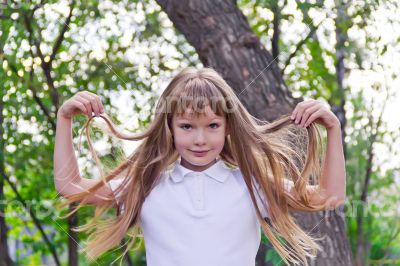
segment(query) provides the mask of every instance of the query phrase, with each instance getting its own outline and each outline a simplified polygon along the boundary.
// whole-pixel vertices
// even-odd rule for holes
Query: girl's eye
[[[192,126],[189,124],[183,124],[179,126],[181,127],[180,128],[184,129],[185,130],[190,129]],[[219,127],[219,124],[215,123],[213,123],[209,125],[211,128],[215,129]]]
[[[210,123],[210,126],[215,125],[214,129],[218,128],[220,126],[216,123],[212,123],[211,125]]]
[[[183,129],[189,129],[187,128],[192,126],[188,124],[187,124],[183,124],[179,127]]]

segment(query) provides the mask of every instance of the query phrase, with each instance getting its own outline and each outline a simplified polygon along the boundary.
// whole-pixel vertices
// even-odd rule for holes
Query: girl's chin
[[[209,164],[215,159],[214,157],[210,157],[210,155],[202,156],[203,157],[194,156],[191,154],[192,155],[188,156],[185,158],[184,159],[189,163],[196,166],[204,166]]]

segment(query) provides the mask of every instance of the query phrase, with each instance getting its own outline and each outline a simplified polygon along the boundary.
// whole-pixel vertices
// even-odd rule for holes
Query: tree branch
[[[273,20],[273,27],[272,46],[272,55],[276,62],[277,64],[279,61],[279,57],[278,59],[279,53],[279,48],[280,28],[281,10],[281,6],[280,8],[279,4],[277,0],[273,5],[272,7],[272,11],[274,15]]]
[[[28,89],[32,91],[33,97],[36,102],[40,107],[45,115],[48,121],[51,125],[53,130],[55,131],[56,129],[56,124],[54,120],[51,116],[49,111],[48,111],[46,107],[41,100],[37,95],[37,92],[32,83],[33,83],[33,68],[29,73],[30,76],[28,85]],[[6,60],[9,62],[9,66],[12,71],[19,77],[18,75],[18,71],[15,65],[9,60]],[[25,83],[23,82],[25,81],[21,80],[22,83]]]
[[[10,256],[8,238],[8,231],[9,229],[6,222],[5,206],[4,181],[3,177],[5,172],[5,144],[6,140],[2,137],[4,133],[4,129],[3,126],[0,126],[0,177],[0,221],[0,265],[15,265]],[[4,87],[3,81],[0,85],[0,125],[3,125],[4,119],[3,113],[4,107],[4,102],[3,97],[6,91]]]
[[[75,5],[75,0],[73,0],[71,3],[69,13],[60,31],[60,33],[56,40],[55,44],[52,50],[52,53],[50,57],[49,63],[51,64],[55,57],[57,53],[59,48],[60,48],[61,44],[64,39],[65,34],[68,28],[69,28],[69,24],[71,20],[72,16],[73,9]]]
[[[375,133],[373,133],[370,137],[370,144],[368,152],[369,156],[368,158],[368,162],[366,166],[367,167],[366,171],[366,175],[362,192],[360,199],[361,201],[366,202],[367,198],[368,189],[370,177],[372,169],[372,168],[373,146],[379,133],[379,129],[382,123],[382,120],[383,114],[385,110],[387,102],[389,98],[389,93],[387,93],[385,100],[383,104],[382,109],[379,115],[378,120],[376,124]],[[372,117],[370,117],[371,122],[372,121]]]
[[[390,250],[390,248],[389,248],[392,242],[399,236],[400,232],[400,227],[397,227],[399,228],[395,229],[393,234],[388,241],[384,249],[384,255],[380,261],[379,266],[382,266],[384,264],[386,259],[389,254]]]
[[[46,62],[43,54],[40,48],[40,44],[37,40],[33,39],[33,30],[31,26],[30,21],[33,17],[33,11],[30,19],[25,11],[23,14],[25,25],[26,28],[29,34],[28,33],[28,38],[31,45],[34,44],[37,50],[37,54],[41,60],[41,66],[45,75],[47,85],[49,86],[50,90],[51,98],[56,110],[55,109],[56,114],[58,112],[59,104],[59,100],[58,93],[54,85],[54,81],[51,75],[51,71],[52,67],[51,62]],[[35,56],[32,51],[31,53],[33,57]]]
[[[56,250],[54,246],[44,231],[39,220],[36,216],[35,214],[26,202],[18,191],[15,185],[10,180],[8,176],[4,173],[3,176],[4,180],[6,180],[15,194],[17,198],[17,199],[28,212],[31,217],[33,222],[38,229],[44,241],[48,247],[51,253],[56,264],[57,265],[61,265],[60,261],[56,252]]]
[[[31,18],[29,18],[27,13],[25,12],[23,12],[24,23],[26,28],[28,32],[28,39],[31,46],[33,45],[36,47],[37,53],[42,62],[43,65],[44,61],[44,56],[40,48],[40,43],[37,42],[37,40],[33,39],[33,30],[31,26],[30,21],[32,19],[33,15],[33,12]]]
[[[44,0],[41,0],[40,3],[37,4],[33,7],[32,12],[33,13],[38,9],[42,7],[44,4]]]
[[[41,100],[37,95],[37,92],[33,85],[33,68],[30,72],[30,81],[28,85],[28,89],[32,91],[33,97],[36,102],[40,107],[44,113],[47,118],[48,121],[51,125],[55,133],[56,130],[56,124],[54,120],[51,116],[49,111],[48,111],[46,107]]]
[[[307,40],[311,38],[323,21],[322,21],[315,26],[312,26],[311,30],[310,31],[307,36],[303,39],[297,44],[295,49],[289,56],[285,62],[284,65],[283,69],[281,70],[281,74],[283,75],[285,70],[290,63],[290,62],[296,54],[307,41]]]
[[[388,91],[381,111],[376,124],[375,131],[369,138],[370,141],[368,149],[368,157],[366,167],[366,172],[360,200],[363,203],[367,202],[368,192],[372,171],[372,161],[374,156],[373,149],[374,144],[379,133],[379,129],[382,122],[382,118],[387,102],[389,98],[389,94]],[[364,217],[364,212],[360,213],[357,213],[357,229],[356,252],[356,265],[362,265],[364,258],[364,235],[363,231]],[[372,129],[373,123],[373,119],[370,115],[369,119]],[[370,130],[373,132],[373,129]]]
[[[176,49],[180,51],[184,58],[189,62],[189,66],[195,66],[196,64],[191,60],[189,55],[184,52],[179,45],[177,41],[177,44],[174,44],[169,40],[165,38],[164,37],[164,41],[171,45],[174,45]],[[147,14],[147,5],[144,0],[142,3],[143,7],[144,13]],[[153,25],[149,22],[147,16],[146,17],[147,25],[150,29],[154,29]],[[180,34],[179,32],[178,34]]]

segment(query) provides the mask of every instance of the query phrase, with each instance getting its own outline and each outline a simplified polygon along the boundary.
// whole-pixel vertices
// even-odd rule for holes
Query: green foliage
[[[398,143],[398,130],[388,130],[388,125],[383,123],[377,128],[377,114],[376,105],[369,102],[369,94],[370,88],[364,87],[357,91],[349,85],[345,85],[342,92],[339,87],[337,77],[338,49],[344,52],[345,80],[354,72],[363,70],[377,72],[381,69],[390,70],[390,65],[385,65],[379,58],[386,56],[397,42],[384,42],[374,17],[377,10],[398,10],[398,3],[391,1],[375,1],[347,2],[347,8],[340,20],[336,20],[338,7],[333,8],[322,1],[313,2],[305,1],[296,1],[296,10],[287,8],[284,1],[257,1],[243,0],[238,3],[244,11],[254,32],[258,35],[263,43],[270,49],[273,36],[273,17],[279,14],[281,35],[279,42],[280,53],[276,61],[284,69],[284,83],[298,96],[323,99],[333,106],[339,106],[344,95],[347,122],[346,127],[346,162],[348,203],[345,210],[349,241],[355,255],[359,226],[357,217],[365,217],[362,227],[365,237],[369,258],[378,261],[384,257],[386,252],[389,257],[398,258],[398,249],[399,235],[390,242],[394,230],[400,227],[396,214],[386,214],[398,208],[400,200],[397,191],[399,184],[394,180],[399,174],[399,168],[390,168],[382,171],[378,161],[383,155],[376,149],[384,146],[390,155],[385,162],[392,160],[398,153],[395,148]],[[359,202],[367,171],[369,151],[372,146],[373,151],[372,170],[367,193],[368,203]],[[304,31],[297,32],[298,38],[294,40],[286,37],[293,35],[290,25],[297,26],[302,23],[305,27]],[[343,43],[337,43],[336,27],[342,33]],[[298,48],[292,60],[286,65],[286,58]],[[399,71],[394,69],[392,77],[395,81]],[[314,34],[306,35],[318,25]],[[361,38],[349,35],[349,31],[357,36],[366,36]],[[370,32],[376,26],[377,32]],[[324,25],[334,25],[334,29]],[[393,228],[388,231],[382,228]],[[389,20],[394,25],[398,23]],[[371,137],[377,132],[376,137]],[[270,253],[268,259],[274,253]]]
[[[47,1],[42,5],[37,1],[16,1],[0,11],[1,15],[8,19],[0,19],[0,61],[4,107],[4,138],[6,142],[5,161],[5,172],[38,218],[60,257],[67,253],[68,231],[68,221],[59,218],[62,213],[52,207],[59,196],[53,186],[53,156],[57,104],[52,97],[52,91],[56,92],[60,104],[80,90],[88,90],[100,95],[107,112],[115,122],[132,131],[147,125],[150,121],[154,104],[165,83],[160,77],[171,77],[178,68],[189,65],[201,65],[195,50],[171,24],[165,14],[154,1],[107,1],[94,0],[86,1],[76,1],[72,18],[67,30],[51,64],[50,81],[46,75],[43,62],[48,62],[69,10],[69,1]],[[390,131],[385,124],[376,129],[377,119],[364,122],[371,112],[371,106],[367,103],[365,94],[356,92],[349,86],[345,86],[344,92],[338,90],[336,67],[337,63],[334,30],[320,26],[314,35],[306,40],[289,63],[284,73],[285,82],[291,91],[298,95],[323,99],[334,105],[339,105],[343,92],[346,96],[346,108],[353,111],[346,114],[347,183],[348,200],[354,202],[347,209],[356,215],[347,217],[347,230],[353,252],[357,241],[357,215],[366,215],[363,227],[369,242],[371,259],[380,260],[388,253],[390,258],[400,253],[399,237],[390,241],[399,223],[395,216],[375,216],[391,211],[399,199],[394,178],[399,169],[391,168],[382,171],[374,160],[368,193],[374,201],[361,209],[355,209],[355,202],[359,199],[366,171],[369,146],[377,144],[387,146],[390,153],[394,153],[392,145],[398,137],[398,130]],[[280,12],[281,25],[307,25],[304,32],[282,32],[278,43],[281,52],[277,60],[281,69],[298,44],[319,21],[311,16],[312,12],[327,12],[326,21],[334,24],[332,11],[322,2],[296,1],[296,10],[287,9],[287,1],[261,0],[242,0],[237,4],[245,13],[252,29],[269,50],[273,31],[273,9]],[[352,1],[347,19],[335,25],[345,33],[346,41],[344,45],[346,64],[362,69],[374,63],[368,60],[372,44],[378,47],[372,54],[384,56],[391,51],[393,43],[382,44],[382,38],[370,35],[368,26],[374,23],[370,18],[378,7],[398,8],[394,2],[370,0],[366,1]],[[27,210],[21,205],[12,189],[6,183],[5,194],[8,203],[5,211],[9,239],[19,241],[22,245],[17,251],[17,265],[38,265],[43,263],[42,257],[50,258],[50,252]],[[113,147],[99,150],[100,158],[107,168],[114,167],[118,157],[122,155],[122,144],[106,136],[93,133],[93,140],[103,141]],[[83,139],[82,154],[82,175],[93,178],[94,163],[88,153],[87,142]],[[139,250],[129,253],[134,265],[145,265],[144,244]],[[123,250],[116,250],[107,253],[99,259],[100,265],[109,265]],[[365,45],[361,46],[358,40],[346,35],[350,29],[366,32]],[[85,223],[92,214],[93,207],[80,209],[78,216],[79,225]],[[282,258],[272,249],[266,253],[265,260],[279,266]],[[76,144],[78,131],[83,125],[85,117],[81,116],[74,120],[74,135]],[[79,262],[83,265],[88,264],[84,254],[79,254]],[[80,243],[84,243],[87,236],[79,234]],[[371,196],[382,195],[379,203]],[[373,144],[371,136],[374,132],[378,132]],[[294,39],[286,38],[289,34],[299,36]],[[39,47],[43,54],[43,59],[38,52]],[[175,51],[172,55],[165,51]],[[268,243],[264,235],[263,242]]]
[[[283,263],[282,259],[275,249],[271,248],[267,250],[265,257],[265,262],[271,262],[273,265],[278,266],[283,265]],[[272,247],[272,245],[269,241],[265,234],[262,234],[261,242],[267,246]]]
[[[60,257],[67,252],[68,232],[67,220],[58,218],[61,214],[54,206],[59,197],[54,188],[53,173],[54,128],[50,122],[56,123],[55,109],[63,102],[79,90],[89,90],[101,96],[107,113],[117,123],[132,130],[149,124],[152,110],[147,105],[154,106],[155,100],[162,85],[155,77],[161,75],[165,77],[171,76],[174,69],[163,63],[170,59],[159,50],[137,50],[142,47],[149,47],[150,39],[152,46],[159,47],[166,43],[171,46],[177,45],[176,58],[182,62],[178,66],[190,64],[185,58],[191,58],[196,61],[194,49],[188,45],[182,43],[182,37],[176,40],[166,39],[161,23],[166,17],[160,18],[160,9],[154,2],[132,1],[128,4],[115,1],[111,5],[105,5],[103,1],[76,1],[72,18],[51,65],[51,81],[47,77],[42,63],[47,61],[53,50],[69,10],[67,1],[46,1],[46,5],[38,5],[39,1],[26,2],[2,9],[2,15],[11,19],[1,20],[0,43],[0,68],[5,91],[4,102],[4,135],[6,142],[5,170],[30,208],[37,217]],[[51,259],[49,250],[28,212],[18,201],[10,187],[5,186],[5,197],[8,201],[6,221],[10,229],[8,235],[9,239],[19,241],[23,246],[19,249],[16,263],[20,265],[42,265],[42,256]],[[119,116],[121,105],[114,96],[123,95],[125,90],[132,106],[126,108],[131,116],[142,113],[137,124],[131,124],[133,119]],[[79,158],[86,162],[81,170],[83,175],[90,178],[94,163],[90,158],[85,138]],[[113,143],[114,150],[102,152],[101,160],[106,162],[109,169],[115,166],[116,156],[121,156],[121,143]],[[144,265],[144,245],[138,250],[130,253],[131,259],[138,265]],[[123,250],[108,252],[100,259],[104,265],[109,265]],[[141,9],[149,27],[141,27],[139,23],[134,22],[133,14]],[[82,115],[74,119],[74,138],[77,145],[78,131],[86,120]],[[93,214],[93,208],[79,210],[78,220],[81,225]],[[52,97],[53,85],[60,103],[57,107]],[[80,264],[86,264],[85,254],[79,254]],[[80,244],[85,242],[86,235],[79,233]],[[101,22],[97,33],[90,31]],[[107,136],[94,136],[95,141],[100,140]],[[115,19],[115,23],[106,23],[110,19]],[[133,56],[127,53],[136,50]],[[113,139],[109,138],[106,142],[111,143]],[[144,2],[149,11],[144,10]],[[39,46],[43,56],[38,53]],[[130,29],[131,37],[126,34]],[[126,15],[120,15],[123,9]]]
[[[352,117],[348,120],[349,128],[357,129],[351,133],[352,140],[347,143],[347,174],[348,178],[347,189],[349,193],[348,199],[350,203],[347,212],[347,229],[353,253],[356,253],[357,239],[357,231],[359,230],[358,217],[364,217],[363,228],[370,250],[369,258],[375,260],[382,259],[387,251],[390,254],[399,254],[399,247],[397,243],[398,235],[394,236],[396,232],[400,227],[394,206],[400,202],[400,196],[396,193],[392,193],[389,191],[397,191],[399,185],[395,183],[394,177],[399,170],[390,168],[384,171],[377,167],[372,166],[370,182],[368,189],[369,200],[365,203],[361,202],[361,192],[366,178],[371,146],[372,145],[374,162],[380,154],[375,151],[378,143],[385,143],[385,138],[389,138],[389,143],[393,143],[399,134],[387,130],[387,126],[382,126],[376,129],[377,121],[370,114],[370,109],[365,104],[363,92],[359,92],[355,97],[350,99],[351,103],[354,108]],[[376,133],[376,140],[372,137]],[[364,119],[368,116],[369,120]],[[361,126],[360,127],[360,123],[365,123]]]

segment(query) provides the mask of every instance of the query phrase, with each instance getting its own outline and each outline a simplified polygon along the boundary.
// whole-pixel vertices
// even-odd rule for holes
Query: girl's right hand
[[[82,91],[77,93],[69,99],[63,103],[58,112],[58,114],[66,118],[70,119],[80,114],[84,114],[90,118],[93,116],[92,111],[96,117],[97,116],[104,112],[104,108],[102,104],[101,100],[99,96],[93,93],[86,91]]]

